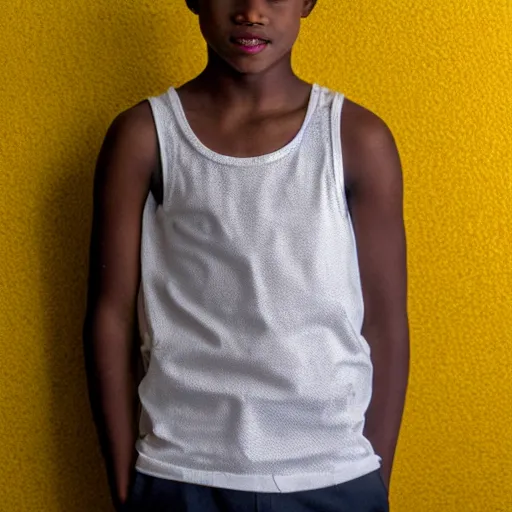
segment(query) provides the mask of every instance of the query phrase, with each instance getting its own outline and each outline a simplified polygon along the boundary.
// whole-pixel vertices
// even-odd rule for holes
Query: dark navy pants
[[[126,505],[122,508],[123,512],[267,512],[389,512],[387,491],[378,471],[342,484],[316,490],[287,493],[262,493],[230,490],[203,486],[161,479],[139,473],[137,473]]]

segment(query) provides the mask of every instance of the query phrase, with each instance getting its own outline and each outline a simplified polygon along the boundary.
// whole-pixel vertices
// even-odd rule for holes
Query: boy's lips
[[[270,38],[263,32],[256,31],[252,32],[246,31],[240,31],[232,34],[231,39],[232,41],[239,40],[256,40],[261,41],[267,43],[271,42]]]
[[[249,33],[240,33],[231,37],[230,41],[245,53],[255,54],[260,52],[264,50],[271,41],[265,36],[261,34]]]

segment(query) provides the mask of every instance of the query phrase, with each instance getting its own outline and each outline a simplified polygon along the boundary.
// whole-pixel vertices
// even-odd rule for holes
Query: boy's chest
[[[302,109],[291,113],[262,116],[255,116],[250,118],[233,121],[222,120],[212,114],[192,114],[188,116],[188,121],[192,130],[201,143],[211,150],[223,155],[238,157],[251,157],[269,154],[282,148],[294,139],[303,124],[306,110]]]

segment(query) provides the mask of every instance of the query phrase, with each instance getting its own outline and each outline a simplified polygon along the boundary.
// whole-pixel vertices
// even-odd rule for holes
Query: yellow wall
[[[512,199],[511,156],[512,4],[510,0],[437,1],[427,0],[320,0],[317,10],[305,24],[295,57],[296,69],[307,78],[338,89],[382,115],[394,131],[403,159],[406,189],[406,212],[410,257],[410,311],[412,338],[412,371],[406,415],[397,458],[392,497],[394,512],[512,511],[512,326],[511,205]],[[150,94],[158,93],[199,71],[204,62],[203,47],[193,16],[186,14],[182,0],[123,1],[119,0],[9,0],[0,6],[0,344],[1,377],[0,396],[0,511],[106,511],[110,508],[86,397],[80,336],[84,299],[93,166],[105,129],[115,114]]]

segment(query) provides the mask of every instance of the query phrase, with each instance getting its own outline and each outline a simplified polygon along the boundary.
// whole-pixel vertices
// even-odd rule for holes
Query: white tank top
[[[314,84],[304,122],[296,137],[282,149],[262,156],[243,158],[220,155],[203,145],[189,126],[177,93],[173,88],[150,100],[159,140],[164,186],[163,203],[159,206],[150,193],[143,214],[139,319],[146,372],[139,388],[141,412],[137,470],[157,477],[223,488],[264,492],[289,492],[325,487],[348,481],[380,468],[380,460],[363,434],[365,413],[371,397],[372,375],[369,346],[361,335],[363,304],[354,234],[345,199],[340,130],[343,96]]]

